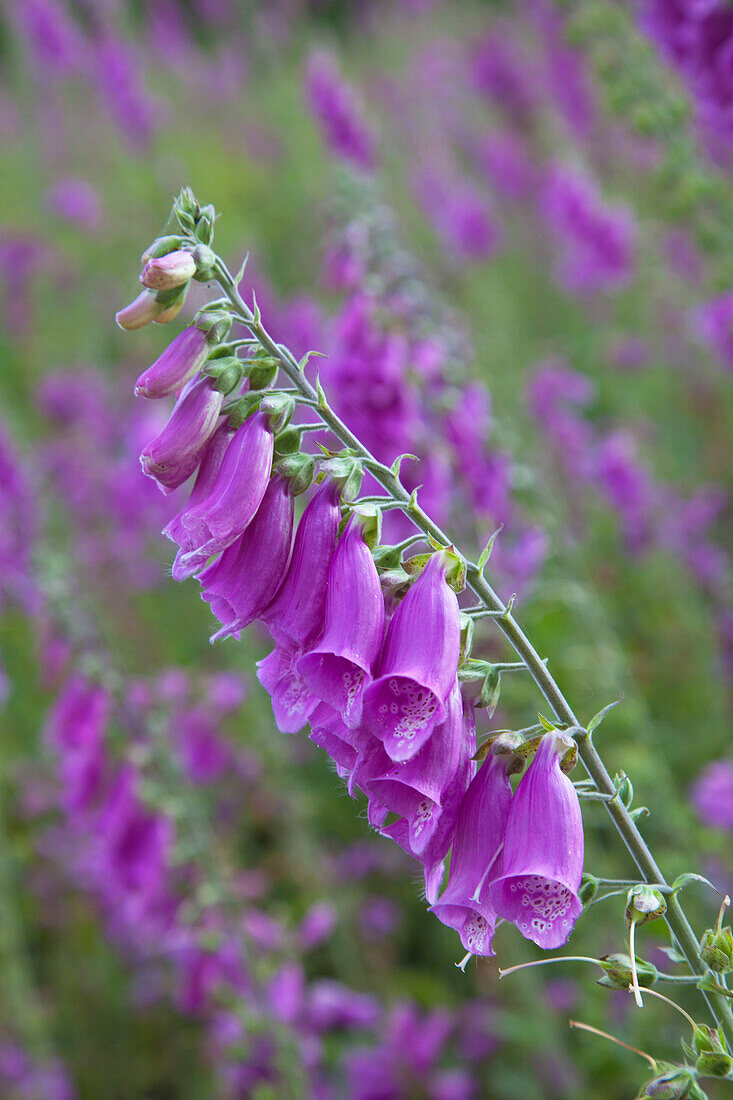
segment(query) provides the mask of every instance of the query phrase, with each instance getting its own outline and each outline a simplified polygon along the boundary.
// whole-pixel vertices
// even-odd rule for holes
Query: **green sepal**
[[[141,264],[145,264],[151,259],[159,258],[172,252],[180,250],[186,242],[186,238],[176,235],[166,235],[157,238],[149,245],[143,253],[140,259]]]
[[[730,925],[721,928],[719,933],[716,929],[708,929],[704,932],[700,946],[700,957],[713,972],[725,974],[733,971],[733,931]]]
[[[243,362],[235,356],[223,356],[206,362],[202,371],[214,380],[214,389],[225,395],[229,394],[241,381],[243,374]]]
[[[203,243],[199,243],[194,250],[193,255],[197,270],[193,277],[196,281],[204,283],[209,282],[215,277],[215,272],[214,267],[216,260],[216,255],[209,246],[208,242]]]
[[[288,454],[275,463],[274,469],[289,480],[293,494],[298,495],[304,492],[311,484],[315,475],[316,465],[314,457],[303,453]]]
[[[459,660],[459,669],[469,658],[471,653],[475,631],[475,623],[472,617],[460,612],[460,637]]]
[[[370,505],[359,505],[351,509],[351,515],[355,524],[360,527],[363,541],[372,552],[378,545],[381,537],[382,521],[382,513],[378,507]]]
[[[278,393],[264,392],[259,394],[260,399],[259,410],[267,415],[270,428],[274,434],[288,425],[295,410],[295,403],[291,395]]]
[[[354,500],[358,495],[363,475],[363,467],[360,459],[347,450],[345,450],[334,456],[323,448],[325,454],[330,455],[321,465],[321,474],[332,478],[339,486],[343,500],[347,502]]]
[[[246,364],[246,370],[250,390],[265,390],[271,387],[276,380],[280,365],[277,359],[266,354],[253,356]]]
[[[604,971],[604,976],[595,983],[608,988],[627,991],[633,981],[630,955],[622,953],[615,953],[600,958],[597,963]],[[654,985],[658,979],[659,973],[655,966],[635,955],[636,970],[639,981],[646,985]]]
[[[578,896],[584,908],[596,897],[599,887],[598,878],[589,872],[584,872],[581,878],[581,882],[578,891]]]
[[[232,317],[226,309],[210,309],[205,307],[196,313],[194,320],[194,325],[205,334],[207,343],[214,346],[227,338],[232,325]]]
[[[234,402],[224,408],[224,412],[229,418],[230,426],[235,430],[241,426],[257,409],[262,399],[262,393],[257,392],[253,393],[245,393]]]
[[[299,452],[302,440],[302,435],[297,426],[290,426],[278,432],[274,440],[274,451],[276,455],[283,456]]]

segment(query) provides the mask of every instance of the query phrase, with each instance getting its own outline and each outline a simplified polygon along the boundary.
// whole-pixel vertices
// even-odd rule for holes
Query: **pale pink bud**
[[[190,252],[179,250],[167,254],[161,257],[149,259],[144,266],[140,279],[141,283],[146,287],[157,290],[167,290],[175,288],[190,280],[196,271],[196,264]]]
[[[145,289],[131,303],[116,313],[115,318],[117,325],[123,329],[132,331],[143,327],[158,318],[162,312],[162,306],[157,302],[154,294]]]

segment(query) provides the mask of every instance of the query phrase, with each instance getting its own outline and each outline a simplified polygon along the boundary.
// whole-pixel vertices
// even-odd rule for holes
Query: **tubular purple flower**
[[[143,473],[157,481],[162,491],[168,493],[183,483],[194,471],[199,464],[202,448],[215,429],[223,401],[223,395],[214,389],[210,378],[202,377],[187,385],[180,395],[166,425],[158,436],[145,447],[140,457]]]
[[[565,943],[582,908],[578,893],[583,868],[584,846],[582,818],[578,796],[572,783],[560,768],[561,758],[573,744],[572,739],[559,731],[552,731],[543,738],[532,763],[523,777],[513,798],[506,831],[502,860],[501,876],[491,886],[491,898],[497,915],[515,923],[523,935],[544,949],[557,948]]]
[[[187,503],[167,525],[163,530],[163,534],[181,547],[188,533],[183,523],[183,517],[188,509],[195,507],[208,497],[215,481],[233,434],[227,421],[222,421],[204,447],[196,479]],[[179,553],[173,565],[172,572],[174,580],[181,581],[188,575],[181,563],[182,554]]]
[[[161,257],[149,259],[145,264],[139,281],[146,287],[157,291],[173,289],[189,281],[196,272],[196,263],[191,253],[183,250],[176,250]]]
[[[487,956],[495,954],[491,945],[497,916],[490,897],[491,881],[499,872],[501,854],[512,797],[512,789],[506,771],[506,761],[499,756],[490,755],[472,781],[460,805],[454,836],[448,887],[431,909],[441,921],[458,932],[465,950],[474,954]]]
[[[321,702],[308,688],[295,667],[300,651],[293,643],[286,641],[278,643],[273,651],[264,659],[258,663],[257,678],[271,697],[273,712],[278,729],[284,733],[297,733],[308,721],[311,715]]]
[[[368,782],[368,792],[391,811],[400,815],[408,823],[410,851],[419,858],[435,832],[442,813],[443,794],[447,791],[459,768],[464,737],[463,709],[460,689],[456,681],[447,701],[445,721],[435,729],[421,750],[408,761],[395,764],[387,772]]]
[[[155,320],[163,313],[163,307],[156,299],[156,295],[148,290],[144,290],[128,305],[116,313],[115,318],[117,324],[120,328],[131,331],[141,328]]]
[[[380,676],[365,690],[363,704],[364,723],[383,741],[389,756],[396,761],[407,760],[418,752],[436,725],[446,720],[445,702],[456,678],[459,653],[459,608],[456,596],[446,581],[446,559],[444,551],[435,553],[396,611],[390,623],[379,665]]]
[[[195,326],[189,326],[175,338],[153,364],[138,377],[134,390],[135,395],[147,398],[161,398],[175,394],[200,371],[210,350],[204,333]]]
[[[211,555],[220,553],[237,540],[255,516],[267,489],[272,464],[273,436],[266,414],[258,412],[238,428],[228,446],[209,494],[199,503],[189,507],[181,514],[181,523],[185,531],[181,545],[179,572],[183,575],[191,575],[206,562]]]
[[[335,482],[328,477],[319,488],[303,513],[296,535],[292,559],[284,583],[270,605],[259,617],[267,624],[277,642],[299,649],[301,653],[315,641],[323,625],[328,575],[335,547],[340,514],[340,492]]]
[[[318,645],[299,660],[298,671],[313,692],[339,712],[348,726],[356,726],[360,723],[364,688],[371,680],[372,670],[383,641],[385,612],[380,580],[370,551],[364,541],[362,526],[352,517],[336,549],[329,570],[325,611],[325,633]]]
[[[285,576],[291,550],[294,513],[294,499],[289,480],[276,473],[271,480],[256,515],[239,539],[226,549],[221,556],[199,574],[203,597],[223,626],[211,639],[232,635],[239,638],[243,629],[260,616],[277,592]]]

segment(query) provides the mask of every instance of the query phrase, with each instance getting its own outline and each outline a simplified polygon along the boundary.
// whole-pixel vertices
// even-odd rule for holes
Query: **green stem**
[[[370,472],[396,504],[404,506],[406,513],[417,528],[441,545],[450,546],[452,541],[423,510],[389,467],[379,462],[341,420],[305,376],[292,352],[274,340],[242,298],[226,265],[217,257],[215,270],[218,281],[231,305],[233,314],[259,341],[263,348],[280,362],[281,368],[306,401],[317,409],[323,421],[345,447],[349,448],[367,464]],[[558,721],[570,729],[577,741],[579,755],[597,790],[603,794],[616,795],[616,787],[593,743],[544,662],[514,617],[511,599],[508,605],[503,602],[475,563],[466,560],[467,582],[526,666]],[[617,797],[605,802],[606,809],[645,882],[664,886],[668,885],[652,854],[627,809]],[[669,898],[665,919],[692,973],[702,977],[707,969],[700,958],[698,941],[676,895]],[[708,1006],[719,1027],[733,1044],[733,1011],[722,995],[704,992]]]

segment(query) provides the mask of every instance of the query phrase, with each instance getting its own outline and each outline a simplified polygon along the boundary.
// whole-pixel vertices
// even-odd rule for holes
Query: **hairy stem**
[[[377,460],[332,410],[318,389],[310,383],[291,351],[275,341],[242,298],[226,265],[217,257],[215,274],[237,320],[248,328],[268,354],[277,359],[284,373],[306,401],[318,410],[323,421],[344,446],[353,450],[363,461],[367,469],[392,499],[400,504],[416,527],[444,546],[451,546],[451,540],[423,510],[391,469]],[[499,627],[527,668],[558,721],[569,728],[577,742],[579,755],[598,792],[614,796],[617,792],[613,780],[600,757],[590,735],[583,727],[546,665],[517,621],[512,610],[512,600],[507,606],[487,581],[478,565],[464,558],[468,584]],[[607,811],[646,883],[668,885],[649,848],[624,804],[616,797],[604,802]],[[669,899],[665,919],[692,972],[702,977],[707,969],[700,958],[698,941],[675,893]],[[711,1013],[729,1040],[733,1043],[733,1011],[724,996],[710,992],[703,992]]]

